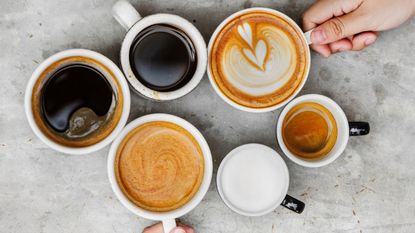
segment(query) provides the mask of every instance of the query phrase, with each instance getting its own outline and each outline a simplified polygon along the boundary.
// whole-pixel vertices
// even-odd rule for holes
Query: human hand
[[[169,232],[171,233],[195,233],[195,231],[190,227],[180,223],[178,223],[178,227],[176,227]],[[164,233],[162,223],[158,223],[151,226],[147,227],[143,230],[143,233]]]
[[[320,0],[310,7],[303,15],[303,27],[305,31],[315,28],[311,34],[311,39],[312,43],[311,48],[325,57],[327,57],[336,52],[349,50],[358,51],[374,43],[377,38],[377,32],[386,30],[397,27],[415,15],[415,0]]]

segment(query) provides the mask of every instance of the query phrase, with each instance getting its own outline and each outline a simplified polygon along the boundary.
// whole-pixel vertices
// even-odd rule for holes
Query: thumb
[[[314,29],[311,34],[311,40],[313,44],[327,44],[356,34],[365,31],[369,30],[368,21],[364,15],[357,12],[353,12],[339,17],[335,17],[325,22]]]

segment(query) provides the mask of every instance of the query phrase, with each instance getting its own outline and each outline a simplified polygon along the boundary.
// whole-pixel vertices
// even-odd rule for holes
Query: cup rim
[[[222,200],[226,206],[236,213],[246,216],[255,217],[262,216],[267,214],[273,211],[280,206],[288,192],[289,184],[290,180],[289,175],[289,171],[287,166],[281,155],[275,150],[265,145],[257,143],[247,143],[249,144],[244,144],[237,147],[231,150],[224,158],[221,162],[218,169],[216,178],[216,182],[217,190]],[[283,190],[284,194],[280,196],[278,200],[271,206],[265,210],[256,212],[255,213],[251,212],[246,212],[242,210],[237,208],[227,199],[226,199],[222,189],[222,182],[221,180],[224,167],[228,160],[240,151],[251,148],[259,148],[268,150],[275,154],[275,159],[276,158],[283,168],[282,172],[286,178],[285,183]]]
[[[101,149],[112,142],[123,128],[127,121],[130,110],[130,93],[128,85],[121,70],[107,57],[95,51],[84,49],[69,49],[54,54],[46,59],[40,64],[38,66],[32,74],[27,84],[25,92],[25,109],[26,117],[32,130],[38,138],[51,148],[57,151],[67,154],[87,154]],[[84,147],[71,147],[62,145],[49,139],[39,128],[34,119],[32,109],[32,98],[33,88],[41,73],[54,63],[64,58],[74,56],[81,56],[91,58],[100,62],[113,72],[115,78],[119,83],[122,91],[123,101],[122,113],[116,126],[108,136],[95,144]]]
[[[210,186],[213,170],[213,166],[211,152],[207,142],[199,130],[189,122],[179,117],[173,115],[161,113],[156,113],[143,116],[136,119],[127,124],[122,131],[114,141],[111,146],[108,156],[107,164],[108,176],[112,189],[117,198],[121,203],[125,207],[136,215],[147,219],[159,221],[170,219],[174,219],[184,215],[195,208],[202,200],[207,192]],[[205,162],[203,179],[198,191],[196,193],[186,204],[174,210],[163,212],[157,212],[146,210],[137,206],[128,199],[121,190],[115,176],[114,165],[117,150],[120,144],[127,134],[144,123],[152,122],[155,121],[164,121],[176,124],[184,128],[195,137],[202,150]]]
[[[285,117],[289,110],[296,105],[301,102],[307,101],[316,102],[320,104],[329,109],[329,111],[337,111],[337,117],[333,114],[339,129],[339,125],[341,125],[347,129],[349,128],[348,123],[347,117],[342,109],[335,101],[328,97],[322,95],[316,94],[307,94],[296,98],[286,105],[283,110],[278,117],[277,125],[276,130],[277,139],[279,146],[283,152],[290,160],[299,165],[306,167],[315,168],[325,166],[333,162],[342,154],[346,147],[348,142],[349,136],[349,131],[344,130],[342,133],[338,129],[338,134],[342,134],[344,140],[335,143],[340,143],[335,153],[327,157],[322,158],[321,160],[316,160],[312,161],[302,159],[296,156],[289,151],[284,142],[282,136],[282,127],[283,121]]]
[[[152,100],[163,101],[177,99],[191,92],[200,82],[205,74],[207,63],[207,53],[206,44],[202,35],[196,27],[183,17],[177,15],[162,13],[157,13],[142,18],[131,27],[126,34],[123,40],[120,52],[120,60],[122,69],[128,81],[134,90],[142,96]],[[196,50],[197,62],[196,69],[192,78],[182,87],[176,90],[167,92],[156,91],[149,88],[142,84],[135,76],[131,68],[129,57],[130,48],[132,43],[139,32],[146,28],[156,24],[165,24],[173,26],[183,31],[191,40]]]
[[[269,112],[280,108],[285,105],[290,101],[297,96],[304,86],[308,78],[311,62],[310,48],[308,45],[306,51],[308,60],[306,70],[303,81],[290,97],[280,103],[276,104],[276,105],[264,108],[253,108],[241,105],[235,102],[225,95],[220,89],[216,83],[211,72],[211,63],[210,65],[211,50],[216,38],[219,33],[227,23],[236,17],[240,15],[254,11],[263,11],[268,12],[281,17],[285,19],[295,28],[302,32],[301,37],[304,43],[304,44],[308,44],[305,36],[303,31],[294,20],[293,20],[287,15],[277,10],[269,8],[263,7],[253,7],[238,11],[232,14],[226,18],[218,25],[210,38],[208,45],[208,56],[207,73],[211,84],[216,93],[227,103],[233,107],[240,110],[248,112],[258,113]]]

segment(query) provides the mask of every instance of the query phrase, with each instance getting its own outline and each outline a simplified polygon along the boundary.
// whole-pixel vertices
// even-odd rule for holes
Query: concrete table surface
[[[281,207],[266,216],[250,218],[237,215],[227,208],[218,196],[214,179],[205,198],[199,206],[181,219],[201,233],[216,232],[260,233],[333,232],[367,233],[392,232],[415,232],[415,23],[414,19],[398,29],[382,33],[374,45],[362,52],[340,53],[325,60],[313,52],[310,76],[301,94],[318,93],[331,97],[343,107],[349,120],[370,121],[372,130],[369,136],[350,139],[347,149],[340,158],[328,166],[316,169],[302,168],[285,158],[291,174],[289,193],[307,203],[305,211],[300,215]],[[120,204],[111,190],[106,171],[108,147],[93,154],[74,156],[61,154],[50,149],[35,137],[26,120],[23,107],[25,86],[32,72],[41,61],[56,52],[71,48],[85,48],[98,51],[118,63],[118,54],[125,31],[111,16],[112,0],[69,1],[17,0],[0,0],[0,233],[59,232],[133,232],[137,233],[152,222],[135,216]],[[130,120],[146,114],[159,112],[175,114],[188,120],[200,129],[210,145],[214,160],[214,178],[220,161],[232,149],[242,144],[253,142],[262,143],[278,150],[274,130],[280,110],[263,114],[252,114],[239,111],[229,106],[216,95],[206,77],[193,92],[181,99],[164,103],[158,103],[146,100],[132,92],[132,108]],[[145,1],[133,0],[133,4],[143,16],[161,12],[177,14],[190,20],[200,29],[206,41],[220,21],[235,11],[252,6],[270,7],[283,11],[299,22],[301,13],[314,1],[296,0],[221,1],[207,0],[161,0]]]

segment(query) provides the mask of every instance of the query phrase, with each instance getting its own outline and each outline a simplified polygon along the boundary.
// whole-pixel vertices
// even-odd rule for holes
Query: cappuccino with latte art
[[[308,45],[302,32],[294,22],[284,15],[274,10],[259,8],[252,8],[237,13],[231,16],[220,25],[212,37],[209,47],[209,67],[208,71],[212,84],[223,97],[237,105],[250,109],[275,109],[286,102],[297,94],[303,85],[307,77],[309,68],[310,58]]]

